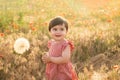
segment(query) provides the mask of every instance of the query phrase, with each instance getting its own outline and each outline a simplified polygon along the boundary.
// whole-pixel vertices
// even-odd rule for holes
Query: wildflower
[[[45,22],[44,25],[47,26],[48,24],[48,22]]]
[[[0,36],[3,37],[4,35],[4,33],[0,33]]]
[[[31,27],[32,32],[33,31],[34,31],[38,30],[34,27]]]
[[[0,55],[0,58],[3,58],[3,55]]]
[[[10,33],[12,31],[8,30],[5,30],[5,33]]]
[[[34,23],[33,22],[29,22],[29,26],[32,27],[34,26]]]
[[[111,23],[112,21],[113,23],[112,19],[108,19],[107,22]]]
[[[18,25],[16,23],[12,23],[12,26],[14,29],[18,29]]]
[[[118,65],[115,65],[113,66],[114,70],[118,71],[119,67]]]
[[[24,38],[19,38],[15,41],[14,46],[14,51],[19,54],[23,54],[24,52],[29,50],[30,46],[30,44],[28,40]]]

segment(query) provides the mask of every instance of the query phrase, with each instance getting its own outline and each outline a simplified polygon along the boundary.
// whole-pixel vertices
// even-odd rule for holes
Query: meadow
[[[74,43],[75,47],[75,48],[72,54],[71,61],[73,62],[74,66],[79,78],[79,80],[120,80],[120,5],[120,1],[118,0],[105,0],[107,1],[101,0],[67,0],[65,1],[57,0],[6,0],[0,0],[0,80],[45,80],[45,65],[42,61],[41,58],[44,53],[48,50],[47,45],[47,43],[50,38],[48,28],[49,21],[53,18],[57,16],[61,16],[66,18],[68,20],[69,24],[69,30],[66,37]],[[17,54],[14,50],[14,43],[16,39],[21,37],[24,37],[29,40],[30,44],[30,48],[29,51],[28,51],[23,54]]]

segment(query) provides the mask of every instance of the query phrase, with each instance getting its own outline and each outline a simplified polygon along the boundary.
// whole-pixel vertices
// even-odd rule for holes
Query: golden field
[[[75,47],[71,59],[76,70],[79,78],[79,80],[120,80],[120,5],[120,1],[118,0],[105,0],[107,1],[101,0],[67,0],[65,1],[57,0],[6,0],[0,0],[0,80],[45,80],[45,65],[42,61],[41,58],[44,53],[48,50],[46,46],[47,46],[47,42],[50,38],[48,30],[48,24],[50,20],[54,17],[58,16],[62,16],[66,18],[68,20],[69,24],[69,29],[68,33],[66,37],[74,43]],[[28,51],[23,54],[17,54],[14,50],[14,43],[16,39],[21,37],[24,37],[29,40],[30,44],[30,48],[29,51]]]

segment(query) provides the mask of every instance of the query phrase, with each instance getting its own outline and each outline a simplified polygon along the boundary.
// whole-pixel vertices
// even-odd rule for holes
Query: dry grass
[[[70,28],[68,33],[67,38],[73,41],[75,45],[75,49],[73,52],[72,58],[71,58],[75,68],[78,74],[79,80],[119,80],[120,78],[120,67],[119,69],[120,63],[119,65],[120,57],[120,21],[120,14],[119,16],[120,10],[120,6],[119,8],[120,1],[108,1],[109,5],[105,3],[104,2],[104,6],[99,6],[100,8],[91,5],[91,2],[80,0],[82,1],[76,0],[67,0],[69,1],[53,0],[48,1],[46,0],[14,0],[10,2],[5,0],[2,0],[0,4],[0,59],[0,80],[45,80],[45,64],[41,61],[41,57],[44,52],[47,51],[47,42],[50,38],[49,33],[47,29],[48,23],[50,19],[56,16],[62,16],[68,19]],[[25,53],[22,55],[16,54],[13,48],[13,47],[15,40],[20,37],[24,37],[27,38],[30,42],[30,50]],[[85,4],[90,4],[86,7]],[[95,8],[93,9],[89,9],[93,7]],[[91,6],[91,7],[88,8],[88,6]]]

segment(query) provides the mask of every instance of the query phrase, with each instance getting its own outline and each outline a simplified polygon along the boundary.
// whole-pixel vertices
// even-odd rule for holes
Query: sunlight
[[[0,0],[0,80],[45,80],[46,75],[45,74],[45,68],[46,66],[42,60],[42,56],[44,55],[44,52],[48,52],[48,43],[51,38],[52,38],[50,34],[49,27],[50,20],[57,16],[61,16],[67,19],[69,28],[66,36],[66,40],[68,40],[67,45],[69,41],[73,43],[75,47],[71,55],[71,61],[73,62],[73,66],[77,72],[79,80],[120,80],[120,24],[120,0]],[[20,39],[20,38],[22,38],[22,43]],[[105,54],[102,57],[101,54]],[[60,50],[65,46],[63,45],[61,49]],[[16,40],[19,39],[18,41]]]
[[[82,0],[82,2],[84,5],[86,7],[90,9],[94,9],[99,8],[105,6],[109,4],[110,0]]]

